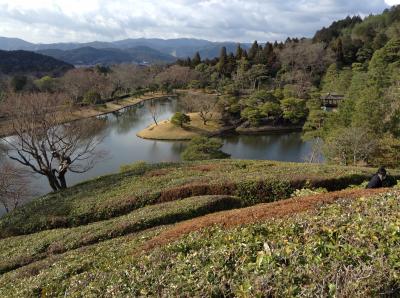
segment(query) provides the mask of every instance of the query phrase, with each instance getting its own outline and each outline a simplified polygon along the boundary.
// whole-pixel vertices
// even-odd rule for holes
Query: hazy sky
[[[16,37],[35,42],[77,41],[82,42],[97,40],[108,41],[127,38],[148,37],[171,38],[190,37],[221,41],[225,40],[247,42],[255,40],[264,41],[280,40],[288,37],[312,36],[316,30],[348,15],[359,14],[363,16],[373,13],[379,13],[391,5],[400,4],[400,0],[251,0],[146,0],[0,0],[0,36]]]

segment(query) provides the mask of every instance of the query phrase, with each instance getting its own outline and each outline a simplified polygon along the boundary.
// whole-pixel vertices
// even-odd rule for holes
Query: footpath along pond
[[[68,185],[72,185],[85,180],[118,171],[121,165],[128,164],[138,161],[144,161],[153,163],[162,162],[175,162],[180,161],[180,154],[185,148],[187,142],[177,141],[158,141],[141,139],[135,135],[154,121],[147,107],[151,102],[144,102],[119,111],[100,116],[106,120],[105,137],[99,149],[108,152],[106,159],[98,163],[89,171],[83,174],[68,173],[67,178]],[[222,137],[224,144],[222,151],[231,154],[232,158],[239,159],[274,160],[283,161],[302,162],[311,151],[312,143],[301,141],[301,133],[288,133],[284,134],[262,135],[232,135]],[[159,120],[169,119],[176,111],[180,110],[178,99],[170,98],[156,101],[159,113]],[[50,191],[46,177],[36,177],[32,184],[35,194],[42,195]]]

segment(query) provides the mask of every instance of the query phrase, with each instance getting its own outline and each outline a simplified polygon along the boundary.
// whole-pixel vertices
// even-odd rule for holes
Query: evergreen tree
[[[180,112],[176,112],[171,119],[171,123],[182,128],[183,128],[184,124],[187,124],[191,122],[190,116],[189,116],[185,114]]]
[[[223,152],[221,150],[223,143],[220,139],[203,137],[204,136],[199,136],[192,139],[187,147],[181,155],[183,160],[189,161],[200,160],[221,159],[225,159],[230,157],[230,155]]]
[[[335,46],[336,60],[337,64],[340,66],[344,65],[345,63],[344,52],[343,47],[343,43],[341,38],[338,38],[338,39]]]
[[[235,56],[233,53],[230,53],[228,56],[228,61],[226,69],[226,75],[231,76],[232,72],[236,69],[237,64]]]
[[[219,60],[217,65],[217,69],[220,75],[225,75],[226,73],[228,63],[228,59],[226,47],[222,47],[220,53]]]
[[[248,54],[248,57],[250,61],[253,61],[257,55],[257,54],[259,50],[259,46],[257,41],[254,41],[254,42],[251,47]]]
[[[235,59],[237,60],[241,60],[241,59],[243,56],[243,49],[242,49],[240,44],[239,43],[236,50]]]
[[[194,68],[201,63],[201,57],[199,53],[200,52],[196,52],[191,62],[191,66]]]
[[[187,58],[184,63],[184,66],[189,67],[191,66],[192,62],[190,57],[187,57]]]

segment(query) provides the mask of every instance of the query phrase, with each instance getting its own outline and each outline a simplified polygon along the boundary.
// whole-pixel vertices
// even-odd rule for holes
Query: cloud
[[[38,1],[24,0],[0,0],[0,36],[17,37],[36,42],[83,41],[102,40],[107,41],[126,38],[149,37],[170,38],[189,37],[213,40],[251,41],[257,39],[261,41],[278,39],[282,40],[288,36],[309,37],[318,29],[348,15],[378,13],[389,6],[384,0],[285,0],[173,0],[42,0]]]

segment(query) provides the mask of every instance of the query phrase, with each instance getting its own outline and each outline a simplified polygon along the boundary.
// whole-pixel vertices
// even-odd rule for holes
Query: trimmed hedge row
[[[40,221],[27,223],[25,222],[16,222],[11,219],[9,223],[3,222],[0,228],[0,239],[11,236],[34,233],[43,230],[58,228],[75,227],[81,225],[108,219],[126,214],[140,208],[150,205],[173,201],[195,196],[214,195],[229,195],[239,197],[242,201],[242,206],[249,206],[254,204],[271,202],[287,198],[297,189],[305,187],[325,188],[329,191],[341,190],[353,185],[358,185],[365,181],[370,179],[370,175],[364,175],[352,174],[347,176],[341,176],[337,178],[316,179],[306,180],[308,179],[279,180],[275,179],[257,180],[245,180],[240,182],[224,181],[213,184],[207,183],[194,183],[152,192],[126,198],[124,201],[106,207],[99,205],[93,210],[72,216],[52,216],[41,218]],[[131,176],[142,175],[151,169],[158,168],[154,166],[142,166],[134,169],[134,175],[130,172],[119,174],[119,176],[123,175]],[[392,177],[392,179],[388,179],[390,185],[394,185],[398,177]],[[167,168],[172,165],[163,166]],[[24,212],[22,207],[20,212]]]
[[[112,219],[83,226],[67,229],[58,229],[45,231],[35,234],[0,240],[0,274],[16,269],[51,255],[63,253],[67,251],[90,245],[107,240],[152,228],[160,226],[167,225],[205,215],[210,213],[232,209],[240,207],[240,199],[228,196],[204,196],[202,197],[193,197],[175,202],[169,202],[157,205],[149,206],[136,210],[126,215]],[[19,254],[14,251],[17,246]]]

